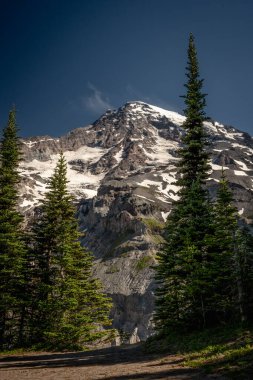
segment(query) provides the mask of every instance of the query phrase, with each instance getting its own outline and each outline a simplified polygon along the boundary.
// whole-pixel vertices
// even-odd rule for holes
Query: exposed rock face
[[[81,242],[95,253],[95,275],[102,280],[105,290],[113,298],[114,304],[112,315],[115,327],[128,334],[131,342],[146,339],[152,332],[151,317],[154,305],[154,289],[153,272],[150,267],[155,263],[155,254],[162,240],[160,233],[163,225],[171,209],[172,200],[177,199],[177,189],[175,185],[177,154],[183,132],[182,125],[184,117],[174,112],[167,111],[141,102],[132,102],[115,111],[108,111],[91,126],[76,129],[61,138],[37,137],[23,140],[24,161],[21,166],[23,179],[21,188],[22,200],[20,206],[25,213],[31,214],[45,192],[48,178],[52,173],[58,158],[58,154],[62,149],[68,162],[69,188],[79,203],[78,213],[82,230],[87,232]],[[222,166],[225,170],[233,191],[235,202],[240,214],[248,221],[252,219],[253,211],[253,185],[252,181],[253,167],[253,139],[247,134],[233,128],[214,122],[206,122],[205,127],[210,137],[210,146],[212,171],[208,183],[211,196],[215,196]]]

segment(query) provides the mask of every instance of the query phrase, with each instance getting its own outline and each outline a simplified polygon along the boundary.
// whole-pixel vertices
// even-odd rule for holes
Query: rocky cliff
[[[77,199],[81,229],[87,233],[81,242],[95,253],[95,275],[102,280],[105,290],[113,298],[114,304],[112,315],[114,326],[130,336],[131,341],[147,338],[152,331],[151,317],[154,305],[154,286],[152,266],[155,262],[155,255],[162,241],[161,230],[171,209],[172,201],[177,199],[177,189],[174,184],[177,173],[177,150],[181,144],[183,116],[142,102],[131,102],[114,111],[108,111],[92,125],[74,130],[59,139],[47,136],[22,139],[23,159],[21,166],[22,183],[21,188],[22,200],[20,204],[21,210],[29,216],[38,205],[46,190],[47,180],[52,173],[58,158],[59,151],[63,151],[68,163],[69,189]],[[236,206],[243,218],[248,221],[252,219],[253,211],[253,185],[252,181],[253,167],[253,140],[251,136],[236,129],[213,121],[204,123],[210,138],[211,170],[208,185],[211,196],[215,196],[218,181],[223,167],[232,187]]]

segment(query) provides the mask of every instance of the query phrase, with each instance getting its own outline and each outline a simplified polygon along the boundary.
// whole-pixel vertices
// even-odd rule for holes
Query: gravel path
[[[197,371],[182,366],[182,357],[173,355],[152,355],[144,353],[141,345],[131,345],[131,346],[107,348],[98,350],[82,352],[56,353],[47,352],[41,353],[30,353],[19,355],[0,356],[0,380],[23,380],[27,379],[36,380],[96,380],[102,379],[107,380],[132,380],[137,379],[141,380],[176,379],[214,379],[214,377],[209,377]]]

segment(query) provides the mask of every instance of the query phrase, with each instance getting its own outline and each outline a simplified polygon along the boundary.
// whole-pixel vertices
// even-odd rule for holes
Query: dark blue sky
[[[116,108],[131,100],[140,100],[169,109],[181,112],[184,106],[180,95],[184,94],[186,55],[189,33],[194,32],[199,58],[201,77],[205,78],[204,89],[207,94],[207,115],[219,121],[232,125],[253,135],[252,109],[253,105],[253,2],[249,0],[0,0],[0,127],[5,126],[10,108],[14,102],[18,111],[17,116],[21,136],[50,134],[54,136],[61,135],[72,129],[92,122],[108,108]]]

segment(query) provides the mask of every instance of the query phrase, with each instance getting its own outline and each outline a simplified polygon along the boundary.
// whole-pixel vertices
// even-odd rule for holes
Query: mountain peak
[[[158,199],[165,204],[176,198],[176,190],[172,185],[176,172],[175,165],[177,158],[176,152],[181,142],[181,137],[184,132],[182,127],[185,117],[176,112],[167,110],[141,101],[130,101],[117,110],[107,112],[87,128],[76,129],[58,139],[48,137],[23,139],[23,155],[24,161],[21,167],[29,193],[24,195],[23,207],[31,207],[35,204],[39,204],[41,198],[46,190],[46,185],[48,178],[52,173],[58,158],[58,154],[62,149],[68,162],[69,189],[78,198],[90,198],[94,197],[102,184],[109,180],[122,180],[129,184],[143,188],[153,187],[152,195],[148,196],[156,203]],[[252,191],[253,186],[249,175],[253,169],[253,164],[249,162],[253,149],[252,139],[247,135],[231,127],[226,127],[218,122],[204,122],[212,143],[212,165],[213,171],[210,177],[215,183],[218,179],[222,166],[229,167],[234,183]],[[157,198],[152,198],[155,193]],[[143,183],[148,186],[139,185]]]
[[[181,126],[185,119],[185,116],[182,115],[174,111],[170,111],[159,107],[154,105],[149,104],[141,101],[132,101],[128,102],[122,107],[119,109],[126,112],[134,117],[136,115],[148,117],[154,119],[152,120],[158,119],[165,118],[172,123],[178,126]]]

